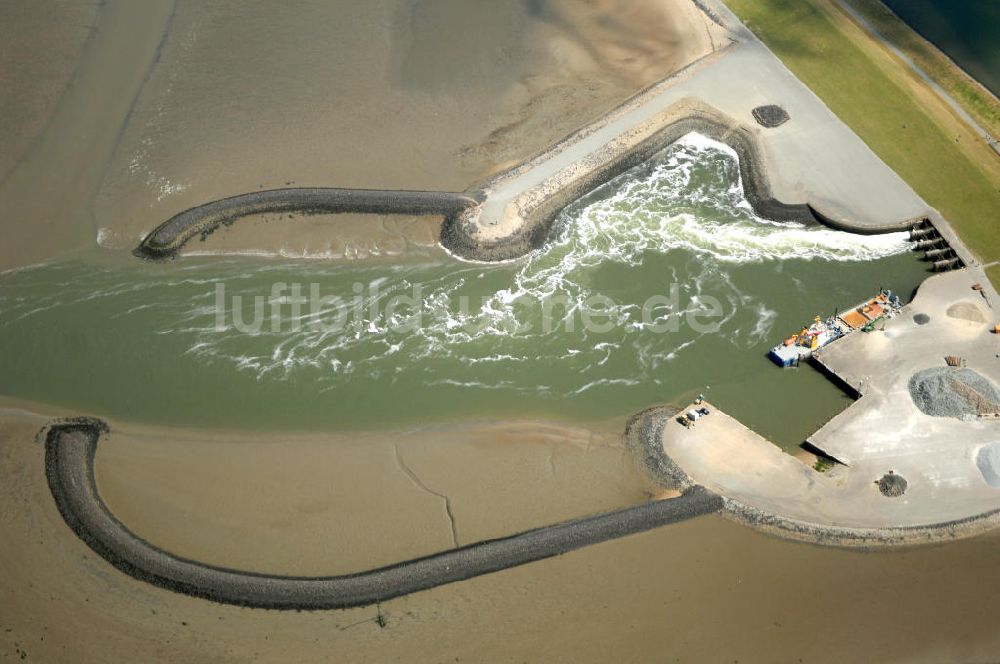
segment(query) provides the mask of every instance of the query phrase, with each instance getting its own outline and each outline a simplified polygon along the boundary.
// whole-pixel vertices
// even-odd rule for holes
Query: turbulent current
[[[827,408],[833,389],[803,372],[792,378],[766,364],[764,351],[811,316],[859,301],[880,286],[891,286],[907,297],[922,276],[922,267],[905,252],[904,234],[864,236],[758,218],[743,196],[736,157],[727,147],[692,133],[657,156],[564,209],[547,245],[519,261],[497,265],[464,264],[438,251],[416,251],[395,265],[209,257],[189,258],[162,265],[85,260],[45,265],[0,275],[0,391],[15,397],[66,406],[97,415],[185,425],[268,428],[379,428],[469,417],[546,416],[591,421],[625,416],[641,407],[702,392],[737,412],[754,408],[763,392],[785,391],[807,411]]]

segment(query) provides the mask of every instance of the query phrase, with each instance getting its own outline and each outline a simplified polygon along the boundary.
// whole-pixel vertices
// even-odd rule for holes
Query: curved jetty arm
[[[272,609],[311,610],[343,608],[374,604],[387,599],[562,554],[575,549],[721,510],[723,499],[698,486],[677,498],[650,502],[633,507],[535,529],[507,537],[485,541],[380,568],[345,575],[321,577],[295,577],[261,574],[212,566],[165,552],[137,536],[112,514],[98,492],[92,467],[99,439],[108,429],[99,420],[79,419],[52,425],[46,435],[46,474],[52,494],[65,521],[97,554],[130,576],[164,588],[226,604]]]
[[[193,237],[210,233],[222,225],[253,214],[294,212],[307,214],[358,213],[383,214],[444,215],[446,219],[481,204],[481,194],[419,191],[334,188],[284,188],[247,193],[210,202],[181,212],[160,225],[142,240],[135,252],[139,257],[156,260],[173,257]]]

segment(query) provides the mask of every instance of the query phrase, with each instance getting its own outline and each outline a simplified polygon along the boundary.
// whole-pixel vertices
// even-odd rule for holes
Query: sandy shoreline
[[[156,260],[174,257],[196,236],[204,237],[249,215],[292,213],[303,215],[346,213],[443,216],[440,241],[448,252],[469,260],[490,261],[516,259],[543,244],[555,217],[565,205],[627,170],[643,162],[692,131],[727,144],[738,154],[744,193],[758,215],[769,219],[815,224],[821,219],[807,203],[787,204],[772,197],[766,168],[754,133],[696,100],[685,100],[655,120],[656,129],[647,138],[639,131],[620,144],[606,147],[603,154],[571,167],[574,175],[521,194],[528,202],[518,202],[519,218],[505,222],[509,228],[501,238],[492,233],[482,240],[484,220],[480,219],[491,203],[482,189],[500,188],[509,175],[465,193],[317,188],[264,190],[206,203],[173,216],[147,235],[135,250],[136,256]],[[557,146],[549,152],[558,154],[563,146]]]
[[[712,48],[716,32],[700,27],[708,20],[691,4],[677,0],[641,4],[604,0],[595,7],[557,0],[535,9],[515,3],[489,11],[490,34],[473,37],[465,26],[477,24],[482,8],[454,6],[450,12],[414,9],[412,2],[367,6],[314,3],[309,11],[283,16],[275,27],[267,4],[240,4],[241,23],[227,26],[222,20],[226,7],[196,8],[180,5],[157,67],[137,103],[134,119],[127,127],[99,195],[96,210],[108,247],[130,250],[158,224],[188,208],[244,192],[293,186],[443,191],[466,191],[498,171],[531,157]],[[279,237],[257,236],[251,248],[243,237],[241,250],[282,251],[286,242],[297,243],[295,229]],[[370,33],[328,39],[329,25],[352,23],[369,27]],[[266,23],[274,38],[247,50],[244,33]],[[467,41],[460,58],[437,53],[444,43],[454,48]],[[218,251],[225,246],[224,234],[212,239]],[[266,86],[267,94],[246,93]],[[223,77],[215,69],[228,66]]]
[[[158,46],[169,26],[173,4],[168,0],[156,0],[142,5],[122,0],[106,0],[100,7],[97,23],[76,64],[65,90],[46,121],[46,130],[35,139],[0,185],[0,227],[5,235],[0,247],[0,270],[42,262],[81,248],[93,246],[97,231],[99,214],[95,214],[95,199],[105,172],[147,76],[157,58]],[[72,16],[55,13],[50,17],[53,22],[72,21]],[[34,81],[44,86],[46,81]]]
[[[29,3],[4,3],[0,8],[0,64],[5,92],[0,98],[0,116],[5,120],[0,127],[0,144],[5,145],[0,157],[0,185],[5,180],[39,139],[71,81],[79,59],[100,18],[99,5],[78,3],[71,0],[41,0]]]
[[[550,524],[645,502],[652,488],[640,478],[630,457],[621,447],[617,431],[604,433],[552,423],[528,422],[475,422],[381,433],[270,435],[235,435],[222,432],[184,431],[117,425],[102,443],[94,465],[97,485],[110,510],[136,534],[163,549],[209,564],[263,573],[312,576],[349,573]]]
[[[95,243],[99,231],[105,248],[129,251],[156,225],[184,208],[247,191],[293,185],[462,190],[498,171],[524,160],[715,46],[702,14],[684,0],[644,3],[603,0],[594,6],[556,0],[534,7],[516,3],[500,8],[461,7],[418,12],[414,1],[370,5],[312,2],[274,22],[269,3],[233,3],[208,7],[163,1],[144,13],[116,0],[103,5],[95,29],[79,29],[95,15],[92,8],[74,8],[53,0],[30,11],[12,10],[10,28],[36,37],[31,43],[8,39],[5,61],[54,59],[43,68],[11,68],[10,83],[21,92],[6,111],[14,132],[28,141],[50,112],[46,135],[9,152],[10,158],[23,157],[0,193],[7,240],[0,254],[0,270],[34,263]],[[279,253],[284,244],[269,236],[244,249]],[[489,36],[466,30],[488,10]],[[461,49],[464,57],[440,57],[442,43]],[[254,39],[261,28],[272,35],[265,43]],[[84,137],[73,129],[81,125],[95,128]],[[101,100],[100,109],[80,89]],[[41,15],[50,20],[46,26],[35,25]],[[225,20],[236,9],[241,21]],[[63,196],[38,196],[55,189]]]
[[[97,553],[120,570],[141,581],[186,594],[223,603],[250,607],[290,610],[312,610],[366,606],[411,593],[567,553],[572,550],[714,512],[722,507],[722,499],[697,486],[676,498],[644,502],[633,507],[551,525],[497,539],[485,540],[382,567],[330,577],[276,576],[215,566],[168,553],[135,536],[111,513],[96,487],[93,464],[100,438],[109,433],[106,423],[84,419],[53,424],[46,433],[46,474],[61,514],[76,534]]]
[[[6,479],[0,486],[0,522],[6,534],[0,541],[0,563],[7,572],[0,587],[0,648],[16,657],[15,648],[26,650],[29,661],[107,661],[108,657],[150,661],[284,661],[291,655],[316,661],[436,660],[445,655],[479,661],[513,658],[600,662],[619,657],[645,661],[667,650],[684,659],[711,659],[832,661],[831,653],[850,658],[904,659],[909,661],[986,660],[1000,646],[993,619],[1000,605],[982,586],[996,582],[996,535],[900,552],[866,553],[788,543],[721,518],[708,517],[593,546],[558,557],[385,602],[373,608],[299,613],[250,610],[207,602],[139,582],[114,570],[71,533],[59,514],[44,482],[44,447],[33,439],[45,419],[8,410],[0,422],[0,464]],[[941,601],[942,611],[926,611],[927,601]],[[477,635],[475,639],[456,638],[455,632]],[[847,629],[854,635],[849,642],[840,637]]]
[[[346,214],[304,216],[264,214],[246,217],[220,233],[188,243],[179,254],[185,256],[214,255],[250,255],[254,256],[330,260],[392,261],[410,254],[439,249],[439,239],[442,217],[429,215],[419,217],[407,215],[358,215]],[[277,233],[285,238],[280,247],[267,248]]]

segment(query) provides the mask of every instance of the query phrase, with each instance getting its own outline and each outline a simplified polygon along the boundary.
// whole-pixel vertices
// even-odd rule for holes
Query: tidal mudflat
[[[563,211],[545,245],[519,261],[494,265],[461,262],[436,247],[436,219],[290,219],[264,215],[192,244],[189,255],[164,266],[138,262],[129,253],[143,235],[180,210],[225,196],[281,186],[340,186],[464,190],[544,149],[663,77],[730,44],[717,12],[681,3],[514,3],[489,15],[489,33],[461,28],[485,24],[486,6],[316,3],[279,16],[270,5],[240,3],[242,20],[229,20],[226,6],[165,5],[150,23],[109,1],[104,15],[160,37],[113,43],[142,46],[107,78],[128,82],[108,97],[123,114],[96,135],[93,163],[53,209],[30,188],[3,191],[26,214],[5,216],[10,233],[0,276],[2,521],[9,536],[0,541],[0,643],[21,658],[242,660],[248,657],[376,661],[394,657],[605,661],[609,658],[785,658],[982,659],[995,649],[995,597],[981,593],[994,576],[995,536],[903,552],[870,554],[823,549],[771,539],[718,517],[707,517],[360,609],[282,614],[227,607],[163,590],[118,573],[69,532],[45,484],[39,430],[54,417],[80,414],[104,416],[113,430],[95,461],[98,486],[117,517],[154,544],[211,564],[273,574],[338,574],[667,496],[642,478],[619,438],[627,416],[646,405],[707,394],[714,402],[789,450],[849,402],[840,390],[812,371],[777,372],[762,357],[777,335],[885,285],[907,297],[925,275],[900,235],[857,236],[817,225],[778,223],[756,215],[744,198],[733,156],[724,146],[693,135]],[[292,308],[296,284],[307,299],[315,283],[321,296],[361,297],[350,327],[310,326],[318,312]],[[794,117],[825,118],[795,96]],[[767,51],[735,51],[739,62],[759,62]],[[427,310],[418,328],[404,326],[413,309]],[[582,324],[583,314],[611,329],[602,333]],[[31,226],[49,208],[44,234]],[[782,186],[795,194],[798,185],[786,171]],[[773,417],[775,399],[790,416]]]
[[[811,546],[771,538],[723,518],[709,517],[591,547],[557,558],[405,597],[365,609],[296,613],[250,610],[220,605],[151,587],[114,571],[69,532],[39,477],[43,472],[41,455],[32,437],[47,419],[7,409],[0,428],[0,460],[10,473],[0,489],[0,516],[7,536],[0,540],[0,558],[7,573],[0,587],[0,636],[7,652],[24,649],[30,661],[105,661],[109,656],[164,661],[234,661],[251,657],[279,661],[289,656],[334,661],[380,661],[393,657],[436,660],[443,651],[462,660],[503,660],[508,656],[602,662],[615,657],[655,659],[667,650],[683,660],[734,658],[753,662],[779,658],[827,661],[876,656],[891,661],[987,660],[998,647],[995,621],[1000,599],[986,589],[997,584],[996,535],[897,552],[866,553]],[[938,610],[927,611],[927,601],[939,602]],[[854,635],[848,642],[839,636],[847,630]]]
[[[17,398],[60,405],[97,416],[162,425],[285,431],[345,431],[481,418],[560,418],[575,422],[623,420],[640,408],[702,392],[792,446],[839,408],[841,392],[814,372],[776,373],[761,358],[776,338],[815,316],[863,299],[876,284],[912,294],[927,268],[908,251],[904,233],[864,237],[815,225],[771,222],[755,215],[743,196],[735,156],[722,145],[693,134],[563,211],[546,245],[518,262],[490,265],[463,263],[436,250],[415,248],[395,264],[331,264],[322,257],[301,261],[198,257],[161,265],[115,261],[74,260],[8,273],[0,282],[0,299],[6,315],[0,329],[5,349],[0,389]],[[776,391],[797,404],[779,421],[762,416]]]

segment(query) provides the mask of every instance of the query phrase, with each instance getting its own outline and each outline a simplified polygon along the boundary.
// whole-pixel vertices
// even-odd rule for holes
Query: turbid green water
[[[469,418],[548,417],[583,423],[622,418],[647,405],[689,398],[700,392],[732,414],[782,443],[796,443],[845,405],[845,395],[811,369],[779,370],[763,357],[769,347],[813,317],[858,302],[885,285],[908,297],[927,272],[907,249],[902,234],[869,237],[758,219],[743,198],[735,157],[723,146],[693,135],[564,211],[547,246],[520,261],[498,265],[468,264],[432,250],[395,266],[198,258],[159,264],[78,260],[0,274],[0,391],[15,397],[66,406],[99,416],[172,425],[277,430],[382,429]]]
[[[904,21],[948,55],[967,72],[995,94],[1000,96],[1000,3],[995,0],[885,0],[886,4]]]

